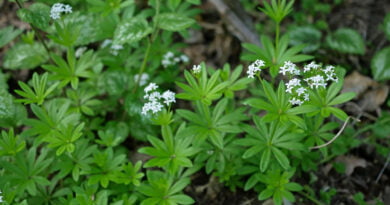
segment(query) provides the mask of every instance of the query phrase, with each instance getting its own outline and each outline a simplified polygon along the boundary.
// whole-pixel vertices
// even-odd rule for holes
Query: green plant
[[[343,68],[306,62],[314,57],[302,53],[303,45],[289,46],[289,35],[281,33],[281,23],[292,10],[293,1],[273,0],[261,9],[275,24],[275,37],[261,36],[262,47],[250,44],[242,44],[249,51],[242,55],[243,60],[254,61],[246,71],[247,77],[242,78],[243,66],[232,68],[226,63],[222,69],[209,68],[204,62],[184,71],[183,78],[178,76],[189,59],[178,50],[186,45],[173,40],[188,36],[188,29],[197,24],[193,17],[201,11],[191,6],[201,4],[200,0],[152,0],[141,2],[129,0],[69,1],[54,4],[51,0],[36,2],[27,8],[17,0],[19,17],[34,28],[34,32],[28,32],[5,54],[4,69],[32,71],[32,83],[19,82],[20,89],[16,89],[17,99],[8,91],[6,76],[0,73],[0,126],[9,130],[2,131],[0,141],[0,189],[7,204],[195,204],[184,188],[191,184],[191,175],[202,169],[234,190],[240,188],[257,191],[259,201],[271,198],[279,205],[285,200],[292,202],[296,200],[294,193],[300,193],[309,200],[315,201],[295,179],[295,174],[317,169],[318,161],[326,161],[349,148],[343,140],[339,153],[329,143],[341,143],[333,133],[340,124],[329,119],[334,117],[344,122],[343,130],[350,118],[344,111],[336,106],[353,99],[354,93],[340,93],[345,72]],[[6,29],[0,32],[0,46],[18,37],[19,30]],[[35,52],[24,52],[26,48]]]

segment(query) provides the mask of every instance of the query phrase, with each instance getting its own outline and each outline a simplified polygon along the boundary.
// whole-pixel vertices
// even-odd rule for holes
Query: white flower
[[[300,80],[296,78],[291,79],[288,83],[285,84],[287,88],[286,91],[286,92],[291,93],[292,93],[292,89],[296,86],[300,86],[301,84],[300,85]]]
[[[304,73],[308,72],[312,69],[316,69],[320,68],[320,65],[315,63],[313,60],[311,63],[305,66],[304,67]]]
[[[144,88],[144,92],[146,93],[150,93],[149,92],[157,89],[158,87],[159,86],[154,83],[150,83],[149,85]]]
[[[299,106],[303,104],[303,101],[300,100],[294,97],[295,98],[290,99],[289,102],[293,105],[299,105]]]
[[[2,198],[4,197],[2,196],[0,196],[0,203],[3,202],[4,202]],[[0,190],[0,195],[2,193]]]
[[[150,110],[154,114],[162,110],[163,106],[160,102],[154,101],[146,103],[145,103],[142,109],[142,110],[141,114],[146,115]]]
[[[314,88],[319,88],[317,87],[321,86],[325,88],[327,84],[326,85],[324,77],[320,75],[318,75],[308,78],[305,79],[305,80],[308,84],[310,87],[311,88],[316,87]]]
[[[300,71],[295,64],[290,61],[286,61],[282,67],[280,67],[280,69],[279,73],[284,74],[282,75],[286,75],[286,73],[289,73],[293,75],[300,75]]]
[[[303,87],[301,87],[296,90],[296,91],[298,95],[299,96],[300,96],[305,93],[306,89]]]
[[[309,101],[309,94],[307,93],[304,94],[304,99],[305,101]]]
[[[155,114],[163,109],[164,106],[163,103],[167,105],[168,106],[172,103],[176,102],[175,97],[175,93],[169,90],[166,91],[162,94],[155,90],[159,87],[154,83],[150,83],[144,90],[146,94],[143,97],[149,101],[143,105],[142,109],[141,114],[146,115],[147,115],[150,110],[154,114]]]
[[[200,73],[201,71],[201,66],[199,65],[193,65],[193,66],[192,70],[194,74]]]
[[[72,8],[71,6],[60,3],[56,3],[51,7],[50,16],[53,20],[59,19],[61,17],[61,13],[72,13]]]
[[[145,73],[141,74],[141,76],[139,80],[139,85],[142,86],[146,84],[149,79],[149,75]],[[134,77],[134,81],[136,82],[138,80],[139,76],[137,73]]]
[[[164,98],[164,103],[167,105],[171,104],[169,103],[173,103],[177,102],[175,100],[175,93],[169,90],[165,91],[162,95],[163,100]]]
[[[87,47],[83,46],[84,47],[80,47],[76,50],[75,54],[76,58],[82,57],[81,56],[87,49]]]
[[[255,76],[257,72],[261,72],[261,69],[259,69],[265,65],[265,62],[262,60],[256,60],[256,61],[248,66],[247,75],[248,73],[248,78],[254,78],[254,76]]]
[[[180,56],[182,62],[186,63],[190,61],[189,60],[188,56],[187,56],[183,54],[183,55]]]
[[[330,81],[329,80],[331,81],[338,82],[338,79],[334,71],[334,66],[328,65],[324,70],[324,74],[325,72],[327,79],[326,77],[326,81]]]
[[[161,94],[159,92],[155,91],[155,92],[150,93],[152,94],[146,95],[150,102],[151,101],[157,101],[161,98]]]
[[[119,51],[123,49],[123,46],[121,45],[112,44],[110,47],[110,53],[114,55],[115,56],[117,56],[119,52]]]
[[[105,48],[106,47],[112,43],[112,40],[110,39],[105,39],[101,45],[101,48]]]

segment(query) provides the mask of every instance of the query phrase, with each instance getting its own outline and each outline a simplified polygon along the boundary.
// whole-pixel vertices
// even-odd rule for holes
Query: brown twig
[[[236,10],[240,9],[241,7],[240,3],[236,0],[208,0],[213,4],[214,4],[216,8],[226,22],[228,29],[230,29],[233,34],[243,42],[247,42],[261,46],[258,35],[254,32],[253,25],[249,22],[244,20],[245,16],[242,16],[246,13],[241,11],[239,15]],[[234,4],[234,8],[233,8],[228,4]]]

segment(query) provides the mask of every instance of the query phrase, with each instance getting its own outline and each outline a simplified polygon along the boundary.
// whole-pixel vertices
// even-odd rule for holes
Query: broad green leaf
[[[371,69],[375,80],[381,81],[390,79],[390,57],[389,59],[390,53],[390,47],[387,47],[383,49],[376,53],[371,62]]]
[[[332,49],[338,51],[342,53],[357,54],[361,54],[362,56],[365,52],[365,46],[364,41],[361,35],[356,31],[352,29],[346,28],[342,28],[337,30],[332,34],[327,36],[326,40],[326,44]]]
[[[27,8],[18,9],[17,14],[21,20],[30,23],[34,26],[43,30],[45,30],[48,28],[50,20],[50,7],[42,3],[35,3],[30,6],[30,7],[26,9]]]
[[[114,40],[113,44],[118,45],[122,45],[126,43],[131,44],[136,42],[147,36],[148,34],[152,32],[152,28],[148,25],[148,22],[144,19],[137,17],[135,17],[135,18],[123,20],[117,27],[114,34]]]
[[[388,13],[385,18],[384,20],[383,27],[383,28],[388,40],[390,40],[390,13]]]
[[[21,33],[22,33],[22,30],[17,29],[13,30],[15,29],[11,26],[10,26],[0,29],[0,48],[7,44],[11,41]]]
[[[76,12],[73,14],[65,17],[65,22],[71,23],[77,25],[79,32],[76,42],[76,45],[86,45],[95,42],[110,38],[114,35],[115,28],[119,21],[113,15],[105,16],[99,14],[95,14],[91,12],[81,14],[80,12]]]
[[[303,26],[299,27],[295,27],[289,31],[290,43],[293,46],[301,45],[304,44],[305,46],[302,51],[302,52],[306,53],[315,51],[320,47],[321,41],[321,36],[322,36],[321,32],[317,29],[311,26]]]
[[[6,54],[4,58],[4,62],[3,66],[8,69],[31,69],[36,67],[42,64],[48,60],[48,56],[44,48],[41,44],[38,43],[30,44],[19,43],[12,47]]]
[[[183,15],[175,13],[163,13],[156,17],[155,21],[158,22],[158,27],[165,30],[172,31],[180,31],[185,29],[189,27],[196,22],[192,19]]]

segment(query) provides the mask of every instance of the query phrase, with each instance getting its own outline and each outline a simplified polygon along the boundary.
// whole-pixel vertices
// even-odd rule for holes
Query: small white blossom
[[[334,70],[334,66],[330,65],[328,65],[324,70],[324,74],[325,72],[327,79],[326,77],[326,81],[330,81],[329,80],[331,81],[338,82],[338,79],[336,75]]]
[[[101,48],[105,48],[106,47],[112,43],[112,40],[110,39],[106,39],[102,42],[101,47]]]
[[[248,78],[254,78],[254,76],[255,76],[257,72],[261,72],[261,66],[262,68],[265,64],[266,63],[262,60],[256,60],[256,61],[248,66],[247,75],[248,73]]]
[[[182,54],[181,56],[175,56],[175,54],[173,52],[169,51],[164,55],[162,60],[161,62],[162,64],[165,68],[178,63],[183,62],[185,63],[189,61],[189,59],[186,55]]]
[[[289,102],[293,105],[298,105],[299,106],[303,104],[303,100],[302,102],[301,100],[294,97],[295,98],[290,99]]]
[[[286,92],[291,93],[292,93],[292,89],[296,86],[300,86],[301,84],[300,85],[300,80],[296,78],[291,79],[288,83],[285,84],[287,88],[286,91]]]
[[[61,17],[61,13],[72,13],[72,8],[71,6],[60,3],[56,3],[51,7],[50,16],[53,20],[59,19]]]
[[[304,73],[308,72],[312,69],[316,69],[320,68],[320,65],[315,63],[313,60],[311,63],[306,65],[305,67],[304,65]]]
[[[309,95],[310,94],[306,93],[304,95],[304,101],[309,101]]]
[[[183,54],[183,55],[180,56],[181,61],[185,63],[189,62],[189,60],[188,56],[187,56]]]
[[[289,73],[293,75],[300,75],[300,71],[295,64],[290,61],[286,61],[282,67],[280,67],[280,69],[279,73],[284,74],[282,75],[286,75],[286,73]]]
[[[169,90],[166,91],[162,94],[158,91],[155,90],[159,87],[154,83],[150,83],[144,90],[145,92],[144,99],[147,99],[148,101],[142,108],[141,114],[146,115],[147,115],[150,110],[153,114],[155,114],[159,112],[164,108],[164,103],[168,106],[172,103],[176,103],[175,97],[175,93]]]
[[[87,49],[87,47],[83,46],[84,47],[80,47],[76,50],[75,54],[76,58],[80,58],[82,55]]]
[[[297,89],[296,92],[298,95],[299,96],[300,96],[305,93],[306,89],[307,88],[301,87]]]
[[[110,53],[114,55],[115,56],[117,56],[119,52],[119,51],[123,49],[123,46],[122,45],[118,45],[112,44],[110,48]]]
[[[145,95],[144,98],[148,98],[149,101],[157,101],[161,98],[161,94],[159,92],[155,91],[148,95]]]
[[[141,74],[141,76],[139,80],[139,85],[142,86],[146,84],[149,79],[149,75],[145,73]],[[139,76],[137,73],[134,77],[134,81],[137,82],[137,81],[139,77]]]
[[[145,103],[142,109],[142,110],[141,114],[146,115],[150,110],[154,114],[162,110],[163,106],[160,102],[154,101],[146,103]]]
[[[200,73],[201,71],[201,66],[199,65],[193,65],[193,66],[192,70],[194,74]]]
[[[150,83],[149,85],[144,88],[144,92],[146,93],[150,93],[149,92],[157,89],[158,87],[159,86],[154,83]]]
[[[313,87],[317,88],[321,86],[325,88],[327,84],[326,83],[324,77],[320,75],[318,75],[308,78],[305,79],[305,80],[308,84],[310,87],[311,88],[315,88]]]
[[[168,105],[172,103],[175,103],[176,102],[175,97],[175,93],[169,90],[165,91],[162,95],[163,100],[164,98],[164,102],[167,106]]]
[[[0,196],[0,203],[5,201],[3,201],[3,196]],[[1,190],[0,193],[1,194],[2,194]]]

